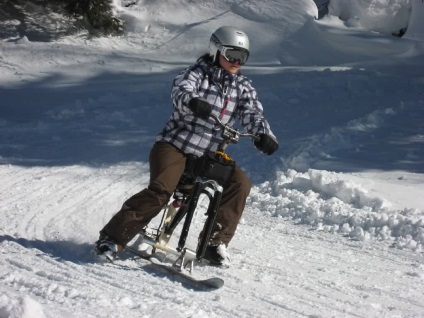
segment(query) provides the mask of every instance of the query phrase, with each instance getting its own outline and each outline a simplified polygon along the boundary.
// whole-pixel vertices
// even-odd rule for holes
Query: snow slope
[[[412,2],[412,8],[411,17],[408,24],[408,28],[406,36],[406,38],[421,40],[424,36],[424,26],[422,22],[424,18],[424,1],[415,0],[410,2]]]
[[[83,33],[44,43],[11,36],[0,42],[0,225],[0,318],[207,317],[424,317],[424,270],[422,249],[424,242],[424,154],[423,37],[396,38],[389,35],[393,26],[416,23],[413,7],[409,1],[391,1],[390,7],[382,10],[385,1],[358,1],[355,7],[334,0],[330,12],[340,6],[345,14],[368,13],[346,23],[331,15],[317,22],[314,1],[208,1],[184,1],[137,1],[135,6],[126,7],[115,1],[115,13],[126,21],[127,31],[123,37],[90,39]],[[206,50],[210,33],[219,25],[236,24],[250,35],[253,55],[243,70],[254,82],[274,132],[280,140],[280,150],[271,158],[258,153],[247,140],[229,148],[230,153],[247,172],[254,184],[242,221],[230,248],[232,266],[225,270],[207,267],[197,267],[196,275],[205,277],[219,275],[226,281],[222,290],[201,293],[190,289],[142,261],[137,261],[126,255],[115,265],[100,263],[89,254],[99,231],[127,197],[146,186],[149,178],[148,153],[154,139],[170,113],[169,92],[173,77]],[[368,17],[384,20],[373,30]],[[200,212],[194,223],[196,230],[203,224]]]

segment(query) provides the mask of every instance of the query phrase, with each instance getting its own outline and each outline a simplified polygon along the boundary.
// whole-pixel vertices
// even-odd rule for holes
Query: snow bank
[[[360,185],[353,182],[340,180],[336,173],[311,169],[303,173],[290,169],[286,172],[280,172],[277,180],[265,183],[254,189],[249,202],[253,208],[273,216],[288,218],[300,224],[307,224],[317,230],[346,235],[357,240],[382,240],[391,242],[398,247],[421,251],[424,241],[424,218],[418,210],[412,209],[396,210],[390,208],[391,204],[385,199],[370,195],[367,190]]]
[[[391,1],[381,0],[372,1],[368,0],[359,0],[355,1],[347,0],[331,0],[329,6],[329,14],[336,16],[345,21],[347,26],[356,27],[361,27],[373,31],[390,34],[397,33],[408,25],[411,5],[409,1],[401,0],[395,0]]]
[[[424,41],[424,2],[419,0],[411,0],[412,4],[412,10],[410,19],[408,25],[408,29],[405,35],[405,38],[416,40]]]

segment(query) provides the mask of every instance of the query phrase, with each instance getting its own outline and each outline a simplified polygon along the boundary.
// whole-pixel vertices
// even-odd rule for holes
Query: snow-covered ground
[[[0,313],[0,318],[197,317],[424,317],[424,124],[424,36],[422,31],[424,6],[420,0],[376,1],[331,1],[329,13],[343,15],[343,21],[332,15],[316,21],[316,6],[311,0],[215,1],[135,1],[136,5],[125,7],[115,0],[115,13],[126,21],[127,33],[122,37],[89,39],[83,33],[51,42],[35,42],[28,38],[7,37],[0,42]],[[149,178],[148,153],[155,137],[170,114],[170,86],[174,76],[206,51],[210,34],[220,25],[235,25],[245,30],[251,38],[251,58],[243,70],[254,82],[274,132],[280,140],[280,150],[270,157],[258,153],[249,141],[243,140],[229,149],[230,153],[248,173],[254,183],[244,216],[229,250],[232,257],[231,267],[225,270],[207,267],[197,268],[196,275],[205,277],[218,275],[225,280],[224,288],[211,292],[198,292],[188,289],[146,263],[126,257],[118,262],[120,266],[99,263],[89,254],[99,231],[127,197],[146,186]],[[408,24],[410,28],[403,39],[389,35]],[[10,27],[18,24],[17,20],[1,22]],[[198,229],[202,222],[200,213],[194,224]]]

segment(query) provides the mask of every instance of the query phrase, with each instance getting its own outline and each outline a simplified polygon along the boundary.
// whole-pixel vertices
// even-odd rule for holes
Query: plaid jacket
[[[161,133],[157,136],[157,141],[163,141],[171,143],[185,153],[200,156],[206,153],[217,150],[219,144],[222,140],[221,135],[221,130],[212,119],[206,121],[193,115],[192,111],[188,107],[189,100],[196,97],[204,97],[212,107],[212,113],[232,127],[237,117],[246,131],[253,134],[264,133],[275,137],[272,132],[268,123],[264,117],[262,104],[259,102],[257,94],[249,79],[239,74],[231,74],[222,69],[211,64],[201,58],[192,66],[175,77],[171,93],[173,104],[173,112]]]

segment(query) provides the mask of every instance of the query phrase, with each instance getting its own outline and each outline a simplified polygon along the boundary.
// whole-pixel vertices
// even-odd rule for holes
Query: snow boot
[[[106,237],[100,237],[98,241],[96,241],[95,246],[93,252],[94,254],[103,259],[111,262],[115,260],[117,258],[117,254],[119,250],[119,245],[114,242]]]
[[[204,259],[208,261],[210,265],[215,266],[228,268],[230,263],[230,259],[229,254],[225,245],[223,244],[219,244],[221,245],[211,246],[207,246],[205,252]]]

